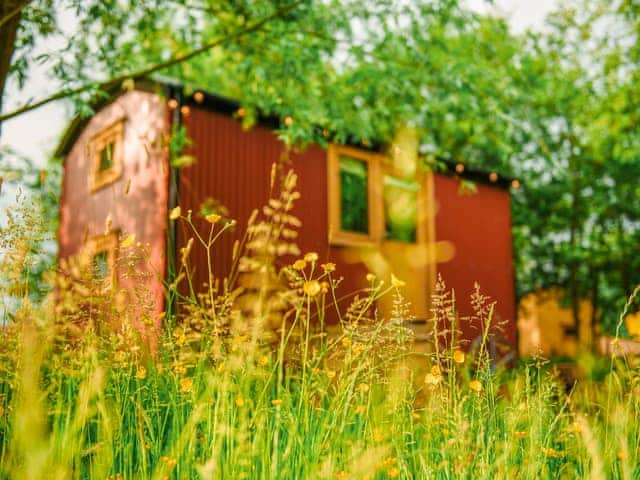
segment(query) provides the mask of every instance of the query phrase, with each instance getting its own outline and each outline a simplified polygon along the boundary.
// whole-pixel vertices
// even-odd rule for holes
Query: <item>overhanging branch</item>
[[[243,29],[213,41],[187,53],[182,55],[178,55],[164,62],[149,66],[140,70],[126,73],[96,85],[95,82],[88,83],[75,88],[67,89],[63,89],[49,96],[35,102],[29,103],[10,112],[0,115],[0,123],[55,101],[82,93],[95,88],[102,90],[108,90],[122,83],[126,80],[131,78],[135,79],[144,77],[163,69],[189,60],[229,41],[243,36],[261,29],[264,25],[273,20],[284,15],[292,10],[303,1],[299,0],[283,8],[278,10],[272,14],[257,21]]]

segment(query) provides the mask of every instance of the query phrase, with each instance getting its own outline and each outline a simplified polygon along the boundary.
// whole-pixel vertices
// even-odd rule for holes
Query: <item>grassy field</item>
[[[252,224],[239,268],[243,275],[260,275],[262,287],[249,291],[213,288],[199,296],[181,296],[179,282],[167,285],[167,298],[179,314],[165,313],[160,330],[143,295],[135,305],[121,310],[120,293],[91,278],[81,262],[62,265],[63,273],[50,277],[57,295],[40,305],[32,304],[23,291],[11,324],[0,332],[0,479],[359,479],[434,478],[443,479],[640,478],[640,370],[625,359],[594,359],[601,369],[582,367],[582,379],[567,387],[552,364],[537,358],[508,369],[496,367],[486,348],[494,331],[489,300],[474,301],[484,340],[473,352],[465,352],[457,339],[458,321],[443,284],[434,294],[433,338],[441,339],[421,354],[413,351],[411,333],[402,324],[406,309],[400,279],[387,285],[370,276],[370,288],[344,314],[344,322],[329,333],[322,329],[324,308],[332,303],[339,272],[310,252],[284,268],[275,268],[275,254],[269,246],[282,242],[283,219],[295,198],[292,182],[286,183],[272,213]],[[5,256],[4,273],[12,266],[24,275],[27,254],[21,256],[21,243],[13,230],[10,243],[18,252]],[[390,320],[372,316],[372,303],[381,295],[394,295],[395,309]],[[188,247],[182,251],[177,279],[188,279]],[[211,216],[211,239],[225,227],[217,217]],[[190,223],[189,215],[174,210],[171,220]],[[122,250],[136,250],[133,240],[126,238]],[[141,328],[153,334],[141,339]],[[211,248],[210,240],[195,238]]]

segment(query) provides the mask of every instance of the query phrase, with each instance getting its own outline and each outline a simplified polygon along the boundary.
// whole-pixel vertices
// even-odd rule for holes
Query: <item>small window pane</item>
[[[107,277],[108,273],[108,251],[101,251],[94,255],[93,260],[93,276],[95,280],[103,280]]]
[[[341,229],[354,232],[367,234],[369,233],[368,194],[368,167],[366,162],[346,157],[341,157],[339,170],[340,180],[340,195]]]
[[[114,143],[110,142],[105,145],[101,152],[100,163],[99,169],[101,172],[110,169],[113,165],[113,159]]]
[[[405,242],[415,242],[417,235],[417,213],[418,193],[420,186],[418,182],[404,180],[390,175],[385,175],[384,180],[384,204],[385,226],[385,238]]]

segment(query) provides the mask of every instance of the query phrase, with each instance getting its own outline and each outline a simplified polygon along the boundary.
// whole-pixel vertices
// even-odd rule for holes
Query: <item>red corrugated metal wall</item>
[[[285,148],[270,129],[259,126],[245,132],[238,121],[226,115],[194,107],[184,120],[192,145],[190,152],[198,160],[195,165],[182,169],[180,176],[179,201],[184,213],[190,208],[195,214],[206,197],[212,197],[228,209],[230,217],[236,219],[238,223],[234,231],[218,240],[213,249],[214,277],[225,278],[231,267],[233,242],[243,237],[251,211],[265,205],[270,196],[269,181],[272,164],[280,159]],[[449,287],[455,288],[461,315],[471,314],[469,300],[475,280],[480,283],[483,292],[498,301],[497,314],[500,319],[509,320],[505,333],[508,342],[515,347],[515,304],[513,279],[509,191],[479,184],[477,195],[459,196],[456,179],[435,174],[435,189],[438,207],[436,222],[436,239],[451,241],[457,253],[451,261],[439,265],[438,269]],[[328,245],[326,152],[317,145],[302,152],[289,154],[289,164],[298,175],[298,189],[302,195],[294,212],[302,222],[297,243],[302,253],[313,251],[318,253],[322,262],[331,260],[338,264],[338,275],[345,278],[338,292],[339,297],[345,295],[345,306],[356,290],[365,286],[366,269],[363,264],[341,262],[340,248]],[[190,262],[195,266],[194,285],[198,289],[207,279],[205,249],[195,247]],[[190,235],[181,225],[178,233],[179,245],[183,244]],[[209,225],[194,215],[200,231],[206,231]],[[465,327],[464,336],[471,339],[478,333]]]
[[[481,292],[497,302],[496,309],[496,320],[507,321],[504,330],[504,335],[509,345],[516,349],[516,321],[511,223],[510,195],[508,190],[478,183],[476,194],[461,194],[459,190],[459,182],[454,178],[436,174],[435,179],[436,211],[436,234],[438,239],[452,242],[455,249],[455,256],[450,261],[438,265],[438,270],[448,287],[455,289],[458,309],[462,317],[472,315],[470,299],[476,281],[480,286]],[[479,329],[461,321],[464,338],[472,339],[480,335]]]
[[[269,181],[272,164],[282,158],[285,148],[270,129],[260,126],[253,127],[249,132],[243,130],[239,122],[229,116],[193,107],[189,116],[184,119],[188,135],[192,142],[190,152],[198,160],[195,165],[182,169],[180,174],[179,203],[184,213],[189,209],[198,213],[201,203],[210,196],[227,208],[230,217],[237,220],[237,226],[233,232],[222,236],[213,249],[214,277],[225,278],[230,271],[234,241],[242,238],[252,211],[265,205],[270,197]],[[284,168],[291,167],[298,175],[298,190],[302,196],[296,203],[294,213],[302,222],[297,243],[302,253],[313,251],[319,254],[321,263],[335,257],[328,243],[326,151],[317,146],[313,146],[302,152],[290,152]],[[361,265],[346,264],[339,267],[339,275],[346,277],[340,288],[340,294],[346,295],[364,286],[365,268]],[[197,267],[194,277],[194,286],[199,286],[207,281],[206,254],[203,248],[194,248],[190,262]],[[189,234],[182,224],[178,233],[178,245],[184,244]],[[204,220],[198,219],[196,223],[202,232],[208,228]]]

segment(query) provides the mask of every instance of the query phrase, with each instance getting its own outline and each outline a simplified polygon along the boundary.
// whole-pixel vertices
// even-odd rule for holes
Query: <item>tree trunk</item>
[[[575,155],[571,155],[569,162],[569,173],[571,181],[571,204],[572,213],[570,221],[570,243],[572,256],[569,267],[569,294],[571,299],[573,323],[574,329],[579,343],[580,340],[580,328],[579,307],[580,305],[578,275],[579,262],[574,258],[576,249],[578,243],[579,225],[580,227],[578,211],[581,207],[580,202],[580,185],[579,181]]]
[[[0,2],[0,112],[2,112],[2,103],[6,82],[11,64],[11,59],[14,52],[16,38],[23,8],[27,5],[28,0],[4,0]],[[2,125],[0,121],[0,135]]]

